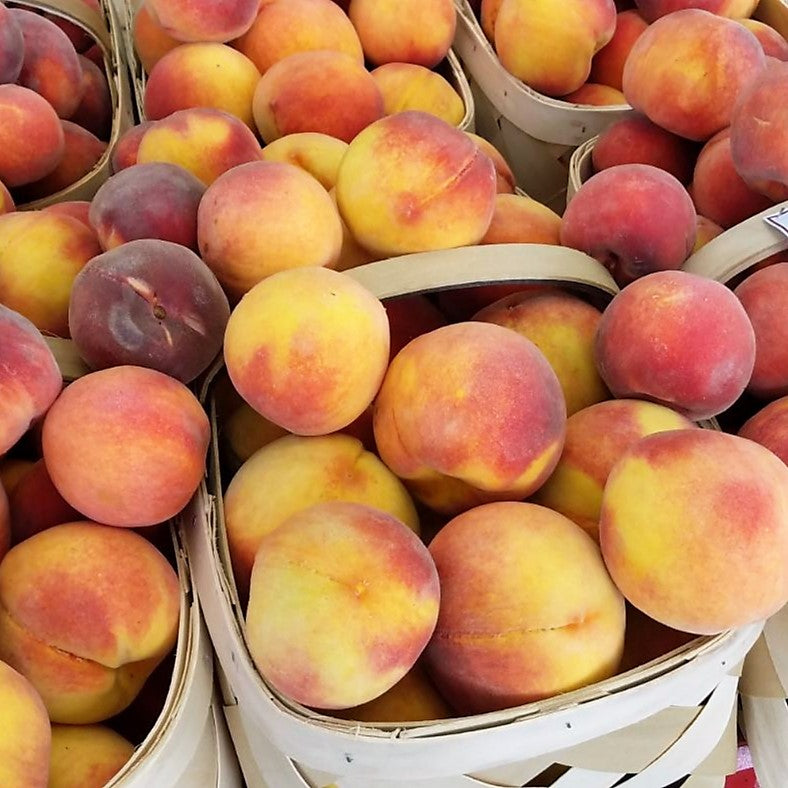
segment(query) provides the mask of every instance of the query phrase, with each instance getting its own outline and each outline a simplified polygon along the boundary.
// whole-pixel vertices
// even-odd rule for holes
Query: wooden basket
[[[626,786],[663,786],[699,769],[718,776],[709,785],[722,785],[722,775],[735,769],[735,736],[731,735],[724,765],[713,759],[703,764],[721,740],[734,711],[739,665],[760,632],[760,624],[712,637],[702,637],[650,663],[584,689],[508,710],[442,721],[404,724],[359,725],[319,714],[288,700],[269,687],[256,670],[244,641],[244,620],[233,577],[224,527],[216,413],[208,378],[201,394],[209,406],[213,435],[208,477],[183,515],[196,582],[209,630],[224,674],[225,712],[249,785],[367,788],[422,785],[426,788],[466,788],[470,786],[520,786],[555,765],[571,767],[555,787],[603,788],[617,784],[624,775],[633,775]],[[474,247],[400,257],[363,266],[346,272],[381,299],[479,284],[511,282],[562,284],[604,307],[618,289],[605,269],[582,253],[560,247],[520,244]]]
[[[103,55],[105,72],[111,96],[113,109],[113,122],[109,141],[106,149],[92,170],[70,186],[44,198],[18,205],[18,209],[39,209],[55,203],[77,200],[91,200],[99,188],[111,175],[111,157],[115,146],[122,133],[133,124],[131,90],[124,55],[124,47],[120,24],[115,6],[108,0],[102,0],[103,16],[92,9],[79,0],[14,0],[15,5],[43,11],[69,21],[82,28],[95,40]]]

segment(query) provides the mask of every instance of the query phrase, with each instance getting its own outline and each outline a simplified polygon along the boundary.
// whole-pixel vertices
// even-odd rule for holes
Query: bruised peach
[[[142,3],[134,14],[132,33],[134,48],[146,74],[150,74],[154,66],[162,57],[182,43],[170,35],[154,18],[146,5]]]
[[[596,53],[593,58],[589,78],[590,82],[609,86],[618,90],[622,91],[624,64],[635,42],[648,26],[646,22],[636,10],[630,9],[618,13],[616,17],[616,23],[613,35],[609,42]]]
[[[153,122],[149,121],[145,121],[130,128],[120,136],[113,150],[111,160],[111,168],[114,173],[138,163],[137,158],[138,149],[142,138],[149,128],[153,127]]]
[[[253,23],[260,5],[260,0],[234,0],[230,3],[218,3],[213,0],[145,0],[146,6],[152,16],[164,30],[178,40],[188,42],[227,42],[245,33]]]
[[[128,761],[134,753],[134,745],[109,727],[98,725],[52,725],[52,748],[50,766],[49,788],[103,788],[121,769]]]
[[[0,84],[15,83],[20,75],[24,59],[24,41],[17,21],[4,4],[0,4]]]
[[[739,436],[755,442],[768,449],[788,465],[788,397],[783,397],[770,403],[751,416],[742,426],[738,432]]]
[[[79,60],[82,70],[83,93],[80,103],[70,120],[93,134],[101,140],[108,141],[111,133],[113,116],[113,105],[108,83],[103,71],[91,61],[80,55]]]
[[[562,96],[562,100],[571,103],[582,105],[594,106],[625,105],[627,102],[622,92],[618,89],[605,85],[586,82],[576,90]]]
[[[496,178],[497,192],[514,194],[516,185],[515,178],[510,166],[502,154],[487,140],[473,133],[465,131],[466,135],[472,139],[479,149],[489,157],[493,162],[496,173]]]
[[[532,198],[515,194],[498,193],[495,198],[495,206],[492,219],[486,233],[478,243],[483,244],[518,243],[535,243],[553,245],[559,245],[560,240],[561,217],[553,211]]]
[[[303,169],[319,181],[324,188],[329,190],[334,187],[340,162],[348,146],[344,141],[328,135],[316,132],[302,132],[283,136],[266,145],[262,151],[262,159],[266,161],[277,161],[287,163]]]

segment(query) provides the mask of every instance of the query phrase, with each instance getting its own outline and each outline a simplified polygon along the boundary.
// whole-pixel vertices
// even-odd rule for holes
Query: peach
[[[110,728],[99,725],[53,725],[49,784],[49,788],[103,788],[134,754],[134,745]]]
[[[546,206],[531,198],[515,194],[497,193],[495,199],[495,208],[489,228],[479,243],[484,244],[519,243],[536,243],[552,245],[559,245],[561,217]]]
[[[261,75],[254,64],[243,54],[225,45],[205,42],[182,45],[165,54],[152,69],[146,84],[144,99],[144,111],[148,120],[158,120],[179,110],[197,107],[208,107],[223,110],[237,117],[255,131],[252,107],[253,96]]]
[[[259,133],[266,142],[271,142],[285,135],[301,132],[319,132],[349,142],[363,129],[384,115],[383,96],[374,79],[357,60],[341,52],[321,50],[293,54],[279,61],[267,70],[260,80],[254,93],[253,106],[254,117]]]
[[[695,245],[693,249],[693,254],[711,240],[719,235],[724,231],[723,228],[702,215],[698,215],[697,220],[697,232]]]
[[[620,399],[597,403],[576,412],[567,419],[566,437],[561,457],[552,475],[533,497],[533,501],[563,514],[585,530],[598,542],[598,524],[604,487],[612,468],[628,448],[647,435],[668,430],[693,428],[693,423],[675,411],[664,406],[641,400]]]
[[[353,236],[344,220],[340,216],[340,222],[342,230],[342,242],[338,258],[332,269],[339,271],[343,271],[381,259],[383,255],[372,253],[360,245]],[[328,192],[337,211],[338,209],[335,186]]]
[[[465,106],[461,97],[446,79],[439,74],[423,66],[407,63],[388,63],[374,69],[371,73],[381,92],[384,104],[384,114],[389,115],[408,110],[419,110],[435,115],[451,125],[458,126],[465,116]]]
[[[777,202],[788,200],[788,148],[783,141],[788,122],[788,63],[775,62],[767,71],[752,82],[744,92],[735,109],[731,123],[731,151],[736,171],[751,188]]]
[[[757,20],[748,18],[737,20],[744,26],[753,33],[760,42],[766,56],[776,58],[781,61],[788,61],[788,42],[778,31],[766,24]]]
[[[241,165],[221,176],[207,190],[200,204],[197,216],[199,249],[202,257],[231,297],[239,298],[260,281],[279,271],[308,266],[331,266],[336,262],[342,244],[342,229],[337,212],[328,194],[318,181],[299,168],[285,163],[265,161]]]
[[[478,15],[481,26],[488,40],[494,44],[495,32],[495,25],[502,0],[482,0],[479,4],[479,10]]]
[[[627,164],[614,166],[595,174],[580,187],[567,207],[562,219],[560,238],[562,245],[577,249],[595,258],[609,269],[618,284],[623,286],[646,274],[661,270],[678,269],[688,257],[694,246],[697,229],[695,208],[688,193],[678,180],[668,173],[650,165]]]
[[[549,362],[559,381],[564,397],[568,416],[588,406],[606,399],[610,396],[595,367],[594,341],[601,314],[597,309],[576,296],[560,291],[543,293],[526,292],[509,296],[483,309],[474,316],[473,320],[492,323],[514,330],[535,344]]]
[[[94,196],[89,215],[104,250],[108,251],[129,241],[148,238],[174,242],[192,249],[197,249],[197,225],[198,207],[205,191],[205,185],[189,172],[173,164],[157,162],[135,165],[122,170],[107,180]]]
[[[456,10],[451,0],[366,0],[350,0],[348,15],[357,32],[367,60],[376,65],[392,62],[403,62],[416,64],[431,68],[439,63],[446,56],[454,38],[456,23]]]
[[[474,714],[512,707],[575,689],[609,677],[617,670],[624,646],[625,602],[608,576],[596,545],[579,527],[558,513],[530,503],[506,502],[480,506],[454,518],[434,537],[429,549],[437,568],[441,586],[441,605],[435,632],[425,651],[426,665],[440,692],[462,714]]]
[[[683,184],[687,184],[691,180],[697,154],[697,149],[695,144],[658,126],[642,115],[633,114],[615,122],[602,132],[593,147],[592,156],[594,171],[599,171],[623,164],[647,164],[663,170],[672,175]]]
[[[580,86],[577,90],[562,96],[562,100],[571,103],[582,105],[595,106],[624,105],[627,103],[623,94],[620,90],[606,85],[587,82]]]
[[[92,369],[124,365],[134,365],[156,369],[187,384],[206,370],[221,350],[224,332],[230,313],[228,301],[215,276],[196,254],[180,245],[164,241],[146,239],[133,241],[93,258],[74,280],[69,307],[69,327],[72,338],[81,356]]]
[[[690,193],[698,213],[707,217],[725,230],[766,209],[772,204],[767,197],[749,188],[736,171],[731,152],[730,128],[726,128],[711,138],[701,150],[696,163]]]
[[[348,276],[320,267],[310,266],[281,271],[270,276],[253,287],[233,310],[225,333],[224,356],[230,378],[243,399],[267,419],[292,432],[304,435],[322,435],[344,428],[356,419],[371,403],[383,379],[389,356],[389,326],[383,306],[371,293]]]
[[[650,23],[666,15],[685,9],[699,9],[722,16],[732,18],[741,18],[750,16],[758,4],[758,0],[634,0],[640,13]]]
[[[69,119],[79,106],[83,93],[82,71],[76,50],[66,35],[54,23],[31,11],[11,8],[10,12],[20,28],[24,42],[24,61],[18,80],[19,84],[33,90],[47,100],[61,118]]]
[[[532,342],[511,329],[488,323],[468,322],[443,327],[413,339],[391,362],[374,406],[374,433],[380,457],[406,484],[414,496],[431,508],[444,514],[455,514],[485,501],[522,499],[536,490],[548,478],[559,458],[564,438],[566,408],[559,380],[544,356]]]
[[[481,151],[491,158],[495,167],[497,192],[514,194],[516,185],[515,178],[510,166],[501,153],[487,140],[473,133],[465,131],[466,135],[471,138]]]
[[[260,11],[250,29],[232,45],[249,58],[263,75],[275,63],[295,53],[308,51],[328,50],[346,53],[362,66],[364,61],[362,47],[355,29],[345,13],[332,0],[267,0],[260,6]]]
[[[79,25],[54,14],[43,13],[43,16],[51,21],[60,29],[64,32],[73,45],[77,52],[82,53],[88,50],[96,44],[92,35]],[[85,6],[103,16],[103,10],[100,4],[100,0],[78,0]]]
[[[696,8],[670,14],[657,20],[636,41],[626,62],[623,78],[623,91],[630,105],[667,130],[692,140],[705,141],[730,124],[734,106],[739,96],[750,81],[764,71],[766,66],[763,49],[753,34],[736,22]],[[707,74],[719,75],[710,79]]]
[[[76,200],[74,201],[56,202],[41,209],[42,212],[71,217],[81,222],[87,228],[94,232],[89,220],[89,212],[91,204],[89,201],[82,201]],[[96,235],[96,243],[98,243],[98,239]]]
[[[424,296],[412,295],[387,299],[384,303],[390,327],[390,360],[413,339],[418,336],[446,325],[447,321],[444,315]]]
[[[623,73],[626,60],[635,42],[649,25],[638,12],[632,9],[618,12],[614,32],[610,41],[595,54],[592,61],[589,81],[595,83],[606,85],[621,91],[623,86]]]
[[[348,708],[373,700],[402,679],[413,666],[433,632],[438,614],[440,591],[436,569],[430,554],[415,534],[393,516],[377,509],[356,503],[333,501],[312,506],[295,514],[263,539],[254,562],[246,621],[247,640],[251,656],[264,678],[277,690],[297,702],[323,709]],[[336,638],[336,622],[342,621],[342,638]]]
[[[82,70],[83,92],[81,102],[71,117],[71,121],[85,128],[101,140],[108,141],[112,130],[113,108],[112,99],[107,80],[103,71],[91,61],[80,55],[79,60]]]
[[[614,33],[616,22],[616,9],[613,0],[539,0],[535,3],[530,0],[502,0],[495,21],[495,48],[502,66],[511,74],[539,92],[552,96],[563,96],[576,90],[588,80],[593,56],[610,41]]]
[[[5,456],[0,459],[0,485],[9,497],[24,477],[32,468],[35,463],[31,460],[29,460]]]
[[[340,214],[356,240],[365,248],[382,256],[449,248],[477,243],[488,229],[494,209],[496,179],[493,163],[464,133],[428,113],[408,111],[381,119],[360,133],[352,142],[340,165],[335,192]]]
[[[264,537],[284,523],[293,515],[313,505],[330,501],[347,501],[374,507],[394,517],[419,534],[419,521],[413,503],[401,482],[373,453],[364,450],[360,440],[338,433],[319,437],[286,436],[272,442],[255,453],[234,476],[224,496],[225,524],[235,578],[243,599],[247,595],[256,553]]]
[[[0,657],[29,679],[41,696],[53,722],[76,724],[97,723],[121,711],[132,701],[154,668],[175,645],[178,626],[180,599],[178,576],[163,555],[144,538],[131,530],[110,527],[87,521],[76,521],[44,530],[12,548],[0,565]]]
[[[15,83],[20,75],[24,59],[24,41],[17,21],[4,4],[0,3],[0,84]]]
[[[753,273],[735,288],[734,292],[743,306],[754,329],[756,346],[755,363],[747,388],[749,392],[760,398],[774,399],[788,395],[788,332],[783,317],[788,306],[788,262],[774,264]]]
[[[47,212],[26,211],[0,215],[0,301],[25,316],[40,330],[59,336],[68,337],[68,301],[74,279],[87,261],[101,252],[94,233],[75,218]]]
[[[238,467],[249,459],[255,452],[276,440],[289,434],[286,430],[274,424],[263,417],[243,401],[223,422],[221,436],[226,446],[233,464]]]
[[[600,518],[600,541],[603,557],[614,582],[631,604],[652,618],[672,628],[699,634],[714,634],[767,618],[788,602],[788,468],[766,448],[743,438],[710,430],[675,430],[644,437],[627,451],[612,470],[605,487]]]
[[[43,455],[53,483],[65,500],[85,516],[109,525],[136,527],[157,524],[177,514],[187,503],[202,479],[210,431],[207,417],[195,397],[183,383],[155,370],[131,366],[121,366],[91,373],[69,384],[47,414],[43,429]]]
[[[111,168],[113,173],[117,173],[121,170],[137,164],[137,157],[139,145],[144,135],[154,124],[154,122],[148,121],[144,121],[139,124],[130,128],[120,136],[113,150],[111,160]]]
[[[450,322],[470,320],[474,314],[502,299],[519,293],[530,292],[551,292],[559,289],[545,284],[511,283],[499,284],[479,285],[439,291],[437,295],[437,304],[441,311],[450,318]]]
[[[783,397],[770,403],[751,416],[741,427],[738,432],[739,436],[755,442],[767,448],[788,466],[788,397]]]
[[[0,182],[0,215],[15,211],[15,206],[14,201],[12,196],[8,190],[2,182]]]
[[[174,38],[156,21],[146,5],[142,3],[134,14],[132,30],[132,37],[135,51],[146,74],[150,74],[156,63],[170,51],[183,43]]]
[[[227,42],[240,36],[247,31],[255,19],[262,0],[234,0],[230,3],[218,3],[214,0],[145,0],[146,7],[155,21],[172,37],[184,42]]]
[[[694,420],[710,418],[724,411],[738,399],[749,381],[755,361],[755,333],[746,312],[734,293],[718,282],[682,271],[660,271],[646,276],[631,284],[615,296],[604,312],[598,328],[595,351],[599,373],[615,397],[629,397],[645,399],[666,405]]]
[[[319,181],[324,188],[329,190],[334,187],[340,162],[348,147],[347,143],[329,135],[316,132],[302,132],[283,136],[265,146],[262,151],[262,160],[267,161],[277,161],[290,164],[303,169]]]
[[[261,159],[261,149],[258,140],[248,127],[234,116],[220,110],[207,108],[193,108],[176,112],[157,122],[146,130],[139,141],[136,163],[164,162],[177,165],[190,172],[208,186],[226,171],[241,164]]]
[[[64,155],[64,132],[57,115],[48,101],[31,90],[15,85],[0,85],[0,180],[8,187],[15,187],[38,180],[52,172]]]
[[[51,731],[46,709],[38,693],[27,679],[8,665],[0,662],[0,705],[3,710],[4,734],[0,741],[0,784],[7,786],[23,786],[27,788],[47,788],[50,762]]]

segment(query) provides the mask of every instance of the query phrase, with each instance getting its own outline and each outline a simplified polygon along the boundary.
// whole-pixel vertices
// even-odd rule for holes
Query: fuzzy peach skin
[[[356,240],[365,248],[383,257],[476,244],[488,229],[494,210],[496,179],[493,163],[464,133],[428,113],[408,111],[384,118],[368,127],[353,140],[340,165],[336,187],[337,202],[340,214]]]
[[[635,42],[648,26],[646,22],[635,9],[630,9],[617,13],[615,29],[612,37],[608,43],[594,55],[589,76],[589,82],[607,85],[620,91],[622,87],[624,65],[631,49]]]
[[[182,167],[208,186],[226,171],[241,164],[261,160],[261,148],[257,139],[250,129],[236,117],[220,110],[208,108],[192,108],[173,113],[146,130],[142,136],[137,151],[136,163],[164,162]]]
[[[24,42],[20,28],[16,20],[5,5],[0,3],[0,84],[15,83],[19,77],[24,59]]]
[[[783,397],[770,403],[758,411],[743,424],[738,433],[739,436],[753,441],[768,449],[788,465],[788,397]]]
[[[249,459],[257,451],[272,442],[289,434],[287,430],[274,424],[262,416],[246,403],[242,402],[223,422],[221,436],[233,463],[238,467]]]
[[[350,0],[348,15],[358,34],[367,60],[376,65],[392,62],[407,62],[431,68],[438,64],[446,55],[453,41],[456,27],[456,9],[450,0]]]
[[[206,190],[197,214],[198,243],[201,257],[215,274],[231,298],[239,298],[262,280],[279,271],[309,266],[333,266],[338,258],[342,242],[342,229],[337,211],[329,195],[316,179],[298,167],[280,162],[263,161],[241,165],[222,175]]]
[[[332,265],[333,270],[344,271],[381,259],[386,256],[378,253],[373,253],[361,246],[350,231],[347,225],[340,215],[340,220],[342,231],[342,241],[340,251],[336,263]],[[329,194],[335,207],[338,211],[336,192],[335,187],[330,190]]]
[[[661,17],[680,10],[689,9],[699,9],[722,16],[736,19],[750,16],[758,4],[758,0],[635,0],[635,3],[644,19],[650,23]]]
[[[574,104],[592,106],[603,106],[624,105],[627,103],[623,94],[620,90],[606,85],[587,82],[575,91],[562,96],[562,100]]]
[[[623,78],[623,91],[630,105],[667,130],[692,140],[705,141],[730,124],[734,105],[747,84],[765,70],[766,62],[762,47],[753,34],[737,22],[697,9],[675,12],[656,21],[638,38],[626,62]]]
[[[731,151],[736,171],[750,187],[777,202],[788,200],[788,147],[784,143],[788,121],[788,63],[775,61],[766,72],[753,81],[743,93],[735,109],[731,123]]]
[[[697,232],[695,245],[693,249],[693,254],[711,240],[719,235],[724,231],[723,228],[702,215],[698,215],[697,220]]]
[[[344,428],[356,419],[371,403],[383,379],[389,356],[389,326],[383,306],[370,292],[346,275],[316,266],[308,266],[279,272],[270,276],[251,289],[232,312],[225,335],[224,358],[233,385],[247,403],[269,420],[294,433],[306,435],[322,435]]]
[[[371,452],[365,451],[360,441],[347,435],[338,434],[316,437],[286,436],[272,442],[255,453],[234,476],[224,496],[225,523],[235,579],[243,599],[247,596],[256,553],[264,537],[298,512],[316,504],[331,501],[347,501],[374,507],[396,518],[418,534],[419,520],[413,503],[399,479]]]
[[[132,240],[155,239],[177,243],[192,249],[197,249],[198,231],[198,208],[206,190],[204,184],[190,172],[176,165],[162,162],[154,162],[125,168],[108,179],[99,189],[93,199],[89,216],[104,251],[108,251]]]
[[[553,245],[559,245],[560,240],[561,217],[546,206],[531,198],[522,195],[497,193],[495,199],[495,208],[489,228],[479,243],[484,244],[517,243],[535,243]]]
[[[564,438],[566,408],[560,383],[545,357],[532,342],[510,329],[488,323],[466,322],[443,327],[413,339],[391,362],[375,404],[373,425],[377,447],[382,460],[404,481],[414,496],[436,511],[453,515],[485,501],[522,499],[536,490],[548,478],[559,458]]]
[[[384,114],[389,115],[408,110],[419,110],[435,115],[451,125],[458,126],[465,116],[465,106],[461,97],[448,81],[439,74],[423,66],[407,63],[388,63],[374,69],[371,73],[382,94],[384,102]]]
[[[53,723],[84,724],[102,721],[122,710],[133,700],[154,668],[175,645],[179,618],[180,598],[178,577],[164,556],[142,536],[130,530],[114,528],[84,520],[55,526],[13,547],[0,565],[0,657],[28,678],[40,694]]]
[[[0,784],[11,787],[28,788],[48,788],[48,780],[50,763],[51,729],[46,709],[39,695],[29,681],[7,664],[0,662],[0,706],[3,710],[4,734],[0,741]]]
[[[285,135],[266,145],[262,151],[261,158],[265,161],[277,161],[293,165],[304,170],[318,180],[326,190],[332,189],[336,181],[339,165],[348,147],[347,143],[329,135],[316,132],[302,132]]]
[[[116,173],[137,163],[137,155],[140,142],[146,131],[155,124],[151,121],[144,121],[130,128],[120,136],[113,150],[111,157],[111,169],[112,173]]]
[[[61,123],[51,105],[43,98],[33,91],[17,85],[0,85],[0,179],[6,187],[15,187],[38,180],[52,172],[64,155],[64,136]]]
[[[414,338],[428,332],[447,325],[447,319],[435,305],[425,296],[417,295],[411,295],[387,299],[383,302],[386,310],[390,328],[390,360]]]
[[[40,330],[68,338],[68,305],[71,288],[75,277],[89,259],[100,253],[95,234],[76,219],[43,211],[26,211],[0,215],[0,302],[24,315]]]
[[[697,145],[658,126],[642,115],[633,114],[615,122],[602,132],[593,147],[592,154],[593,167],[596,172],[623,164],[647,164],[663,170],[672,175],[684,185],[690,182],[698,151]]]
[[[465,131],[465,134],[476,144],[478,148],[492,160],[495,168],[496,176],[496,187],[498,193],[503,193],[514,194],[516,183],[514,175],[508,163],[502,154],[487,140],[473,133]]]
[[[650,165],[625,163],[602,170],[584,183],[571,200],[563,216],[560,235],[562,245],[583,251],[607,267],[619,285],[623,286],[646,274],[659,270],[678,269],[686,260],[694,246],[697,229],[695,208],[687,191],[678,180],[668,173]]]
[[[152,69],[146,84],[144,99],[144,111],[148,120],[158,120],[179,110],[197,107],[208,107],[223,110],[236,116],[254,131],[255,127],[252,111],[252,101],[260,75],[253,62],[241,53],[223,44],[209,43],[194,43],[180,46],[165,54]]]
[[[753,33],[761,44],[767,57],[774,57],[781,61],[788,61],[788,42],[778,31],[766,24],[754,19],[740,19],[739,22]]]
[[[233,42],[233,46],[249,58],[263,75],[275,63],[297,52],[324,50],[342,52],[355,59],[359,64],[363,64],[364,57],[360,41],[353,25],[341,8],[331,0],[267,0],[261,4],[260,11],[250,29],[242,36]]]
[[[663,271],[648,275],[629,285],[615,296],[604,312],[598,328],[595,346],[595,356],[600,374],[615,397],[628,397],[646,399],[666,405],[694,420],[709,418],[722,412],[735,402],[744,391],[753,370],[756,347],[753,327],[741,303],[727,287],[710,279],[681,271]]]
[[[759,398],[774,399],[788,395],[788,328],[784,319],[788,305],[788,262],[774,264],[753,273],[735,288],[734,292],[744,308],[754,329],[756,348],[754,368],[747,387],[748,391]]]
[[[104,71],[91,61],[80,54],[78,57],[82,70],[83,93],[81,101],[70,120],[86,129],[103,141],[109,140],[112,127],[113,113],[113,103],[108,83]]]
[[[698,634],[714,634],[770,617],[788,601],[788,467],[768,450],[747,439],[710,430],[676,430],[649,436],[632,446],[612,469],[604,491],[600,520],[600,545],[610,575],[629,602],[652,618],[675,629]]]
[[[560,514],[530,503],[508,502],[479,506],[451,520],[435,537],[429,547],[441,582],[441,605],[435,632],[425,651],[426,665],[440,692],[460,714],[474,714],[512,707],[575,689],[609,677],[618,667],[624,645],[625,617],[624,601],[607,573],[596,545],[581,529]]]
[[[397,519],[377,508],[334,500],[298,512],[263,539],[254,563],[246,622],[247,641],[252,658],[265,679],[283,695],[306,705],[323,709],[349,708],[366,702],[388,690],[412,668],[432,634],[438,614],[440,592],[438,577],[432,558],[417,536]],[[337,638],[337,623],[341,621],[342,637]]]
[[[588,406],[609,398],[609,393],[596,370],[594,356],[594,341],[601,314],[599,310],[571,293],[557,292],[525,292],[506,297],[481,310],[471,319],[495,324],[514,330],[535,344],[549,362],[559,381],[563,392],[568,416]]]
[[[87,725],[81,726],[56,724],[52,726],[52,744],[50,765],[49,788],[103,788],[121,769],[133,755],[135,749],[133,744],[110,728],[99,725]]]
[[[132,38],[135,52],[146,74],[150,74],[156,63],[171,50],[179,46],[182,42],[174,38],[154,19],[146,5],[142,3],[134,14],[132,30]]]
[[[56,202],[42,208],[41,212],[71,217],[81,222],[87,228],[93,232],[93,228],[89,221],[89,211],[91,204],[89,201],[83,201],[76,200],[72,201]],[[98,238],[96,235],[96,241],[98,244]]]
[[[614,33],[616,22],[616,7],[612,0],[502,0],[495,21],[495,49],[502,66],[510,73],[534,89],[549,96],[563,96],[576,90],[588,80],[593,56],[610,41]]]
[[[254,21],[262,0],[145,0],[145,4],[153,19],[172,37],[185,42],[226,42],[238,37],[247,31]]]
[[[598,523],[604,487],[611,469],[628,448],[646,435],[668,430],[693,428],[693,423],[670,408],[643,400],[619,399],[596,403],[574,413],[567,420],[564,448],[559,462],[550,478],[532,497],[532,501],[559,512],[573,521],[598,542]]]
[[[47,414],[43,429],[43,454],[52,482],[66,501],[87,517],[109,525],[136,527],[157,524],[177,514],[188,502],[203,476],[210,429],[207,417],[196,398],[184,384],[158,371],[134,366],[120,366],[88,374],[67,386]]]
[[[258,83],[253,100],[253,110],[256,126],[263,140],[269,143],[285,135],[301,132],[318,132],[349,142],[362,130],[384,115],[384,100],[376,81],[358,60],[342,52],[322,50],[297,53],[280,60],[268,69]]]

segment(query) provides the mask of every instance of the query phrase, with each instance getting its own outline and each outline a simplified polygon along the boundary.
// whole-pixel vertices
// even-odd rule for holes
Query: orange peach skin
[[[274,441],[258,451],[243,465],[233,478],[224,497],[225,522],[235,578],[242,597],[246,598],[256,553],[264,537],[296,513],[316,504],[334,500],[352,502],[372,506],[393,516],[419,534],[419,521],[415,508],[403,485],[374,454],[364,450],[359,440],[340,433],[321,437],[287,436]]]
[[[603,106],[624,105],[627,103],[623,94],[620,90],[606,85],[587,82],[574,91],[561,97],[563,101],[580,105],[595,106]]]
[[[73,218],[80,222],[87,228],[94,232],[89,220],[89,212],[91,204],[89,201],[74,200],[72,201],[56,202],[41,209],[45,213],[49,213],[66,216]],[[98,244],[98,238],[96,235],[96,241]]]
[[[493,161],[496,173],[496,187],[498,193],[503,193],[514,194],[516,185],[515,178],[511,168],[502,154],[487,140],[473,133],[465,131],[466,135],[473,140],[477,147]]]
[[[263,148],[261,156],[264,161],[277,161],[293,165],[304,170],[318,180],[326,190],[331,190],[335,184],[340,162],[348,147],[347,143],[329,135],[316,132],[301,132],[284,136],[268,144]]]
[[[621,91],[623,84],[623,72],[625,63],[631,49],[635,42],[648,26],[645,21],[636,10],[630,9],[618,13],[614,33],[610,41],[593,57],[589,78],[590,82],[609,86]]]
[[[742,426],[738,432],[739,436],[753,441],[768,449],[788,465],[788,397],[783,397],[770,403],[750,417]]]
[[[691,8],[701,9],[714,14],[731,18],[741,18],[750,16],[758,4],[758,0],[634,0],[643,17],[650,23],[668,14],[681,10]]]
[[[135,527],[157,524],[177,514],[188,502],[203,476],[210,429],[207,417],[196,398],[184,384],[158,371],[132,366],[119,366],[86,375],[68,386],[47,414],[43,430],[43,455],[53,483],[65,500],[86,516],[109,525]]]
[[[1,181],[0,184],[0,215],[15,211],[15,206],[13,198],[9,191]]]
[[[723,228],[702,215],[698,215],[697,220],[697,232],[695,245],[692,253],[696,252],[712,239],[724,232]]]
[[[46,530],[12,548],[0,566],[0,657],[29,679],[41,696],[53,723],[85,724],[102,721],[124,709],[134,698],[151,672],[175,643],[179,618],[180,598],[177,575],[162,554],[138,533],[80,520]]]
[[[364,703],[386,692],[412,668],[432,634],[438,614],[440,592],[437,573],[429,552],[414,533],[389,514],[360,504],[335,501],[316,505],[297,513],[263,540],[254,565],[246,622],[247,642],[254,662],[266,680],[283,694],[306,705],[324,709],[348,708]],[[337,621],[342,621],[342,638],[337,638]]]
[[[750,440],[710,430],[676,430],[649,436],[632,446],[611,471],[604,492],[600,520],[600,544],[607,568],[622,593],[638,609],[667,626],[698,634],[714,634],[770,617],[788,601],[788,469],[775,455]]]
[[[374,434],[381,459],[404,481],[415,497],[437,512],[455,514],[483,502],[522,499],[536,490],[547,478],[558,461],[565,436],[566,408],[560,384],[547,360],[533,343],[510,329],[488,323],[470,322],[446,326],[413,339],[391,362],[374,407]]]
[[[453,519],[438,534],[429,545],[441,583],[441,608],[435,632],[425,652],[427,666],[440,691],[460,714],[473,714],[507,708],[572,690],[611,676],[618,667],[624,645],[625,611],[623,599],[606,572],[597,546],[581,529],[561,515],[534,504],[510,502],[480,506]]]
[[[497,193],[495,199],[495,208],[489,228],[479,243],[484,244],[519,243],[535,243],[553,245],[559,245],[561,217],[546,206],[531,198],[515,194]]]
[[[340,214],[354,237],[362,247],[382,256],[450,248],[477,243],[488,229],[493,214],[496,183],[494,165],[464,133],[428,113],[409,111],[384,118],[368,127],[354,139],[340,165],[336,187],[337,202]]]
[[[252,24],[257,14],[261,0],[234,0],[230,3],[218,3],[214,0],[145,0],[146,6],[154,20],[170,35],[180,41],[191,42],[226,42],[238,37],[247,31]]]
[[[87,726],[55,725],[52,728],[52,746],[50,766],[49,788],[103,788],[122,768],[134,754],[134,745],[110,728],[98,725]]]
[[[322,435],[342,429],[355,420],[371,403],[383,379],[389,356],[389,326],[383,306],[371,293],[344,274],[317,267],[303,267],[273,274],[250,290],[232,312],[225,334],[224,355],[228,373],[236,389],[249,404],[266,418],[291,432],[304,435]]]
[[[693,428],[693,423],[670,408],[641,400],[619,399],[594,404],[571,415],[567,420],[565,444],[561,457],[550,479],[535,493],[532,500],[564,515],[581,527],[598,542],[598,524],[604,487],[611,469],[628,448],[646,435],[669,430]]]
[[[140,142],[147,130],[152,127],[154,122],[145,121],[128,129],[119,139],[114,148],[111,158],[111,169],[114,174],[137,163],[137,155]]]
[[[146,5],[142,4],[137,10],[134,15],[132,34],[135,51],[146,74],[150,74],[156,63],[170,51],[183,43],[167,33],[151,14]]]

